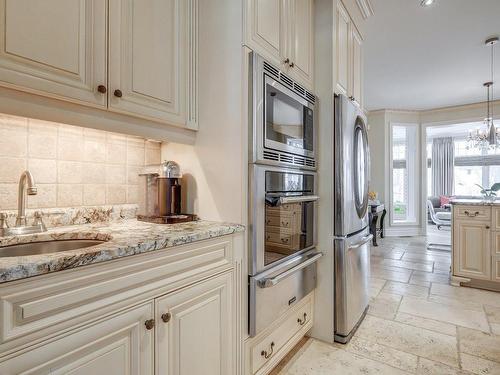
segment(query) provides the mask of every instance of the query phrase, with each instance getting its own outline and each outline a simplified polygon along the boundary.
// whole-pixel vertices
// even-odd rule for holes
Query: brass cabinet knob
[[[117,89],[115,90],[114,91],[114,96],[118,97],[119,98],[123,97],[121,96],[123,95],[121,90]]]
[[[261,352],[261,356],[262,356],[266,359],[270,358],[272,356],[274,349],[275,343],[271,341],[270,348],[269,352],[265,350],[262,350]]]
[[[104,94],[108,91],[107,90],[106,86],[102,85],[100,85],[97,87],[97,91],[100,93]]]
[[[288,65],[292,68],[295,66],[294,62],[292,62]]]
[[[349,96],[349,98],[351,101],[355,101],[355,97],[353,96]]]
[[[290,59],[288,58],[286,58],[283,63],[285,64],[289,64],[290,63]]]
[[[484,228],[489,229],[490,229],[490,225],[489,227],[488,225]]]
[[[161,318],[164,323],[168,323],[171,319],[171,314],[169,313],[165,313],[161,315]]]
[[[145,323],[146,329],[149,330],[153,329],[155,324],[155,320],[153,319],[148,319],[150,320],[146,320]]]
[[[299,318],[298,317],[297,321],[299,324],[299,325],[303,326],[307,321],[307,313],[304,313],[303,315],[303,319]]]

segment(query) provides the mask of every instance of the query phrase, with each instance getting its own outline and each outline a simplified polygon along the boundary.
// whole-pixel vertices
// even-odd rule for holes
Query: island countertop
[[[481,199],[454,199],[450,201],[450,204],[455,205],[466,205],[471,206],[469,205],[475,206],[473,205],[480,206],[500,206],[500,200],[490,201],[485,200]]]
[[[86,239],[102,240],[106,242],[88,248],[45,254],[10,257],[0,257],[0,283],[78,267],[176,246],[244,231],[244,227],[238,224],[204,221],[196,221],[178,224],[171,224],[167,225],[142,222],[135,219],[129,219],[124,221],[103,223],[75,225],[51,228],[47,232],[17,236],[0,237],[0,246],[6,246],[24,243],[55,240]]]

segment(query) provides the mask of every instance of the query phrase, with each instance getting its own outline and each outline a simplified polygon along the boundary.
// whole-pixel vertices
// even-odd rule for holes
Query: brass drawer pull
[[[168,323],[171,319],[171,314],[169,313],[165,313],[161,315],[161,318],[164,323]]]
[[[119,98],[123,97],[121,96],[123,95],[121,90],[117,89],[115,90],[114,91],[114,96]]]
[[[481,213],[477,211],[476,211],[473,213],[468,212],[470,211],[465,210],[464,213],[466,215],[469,217],[475,217],[479,215]]]
[[[288,244],[289,240],[289,238],[281,238],[281,242],[284,244]]]
[[[307,313],[304,313],[303,315],[303,319],[299,318],[298,317],[297,321],[301,327],[302,326],[307,322]]]
[[[289,226],[289,222],[283,221],[282,222],[282,226],[287,227]]]
[[[274,350],[275,343],[273,342],[271,342],[270,346],[270,350],[268,353],[266,350],[262,350],[261,353],[261,357],[262,355],[265,359],[269,359],[272,355]]]
[[[108,91],[107,90],[106,86],[102,85],[100,85],[97,87],[97,91],[100,93],[104,94]]]
[[[148,319],[150,320],[146,320],[145,323],[146,329],[149,330],[153,329],[155,325],[155,320],[153,319]]]

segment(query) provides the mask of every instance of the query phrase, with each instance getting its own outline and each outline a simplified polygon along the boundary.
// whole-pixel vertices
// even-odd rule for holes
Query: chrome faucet
[[[48,231],[42,219],[42,213],[37,210],[34,214],[34,222],[29,226],[27,225],[26,214],[26,195],[37,195],[37,189],[32,174],[27,170],[22,173],[19,181],[18,196],[18,212],[15,224],[15,226],[11,228],[8,224],[8,216],[4,213],[0,213],[0,236],[16,235],[36,233]]]
[[[27,170],[22,173],[19,181],[18,194],[18,214],[16,220],[15,226],[18,227],[27,225],[26,218],[25,210],[26,204],[26,197],[25,192],[29,195],[37,195],[37,190],[32,174]]]

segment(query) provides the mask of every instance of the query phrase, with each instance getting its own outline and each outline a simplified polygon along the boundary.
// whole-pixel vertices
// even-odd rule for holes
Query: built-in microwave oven
[[[250,71],[252,75],[250,81],[250,99],[252,103],[250,110],[252,129],[250,136],[251,141],[250,150],[252,150],[251,160],[255,163],[273,164],[308,169],[316,169],[316,142],[317,132],[315,124],[315,110],[316,96],[257,54],[253,53],[250,56]]]

